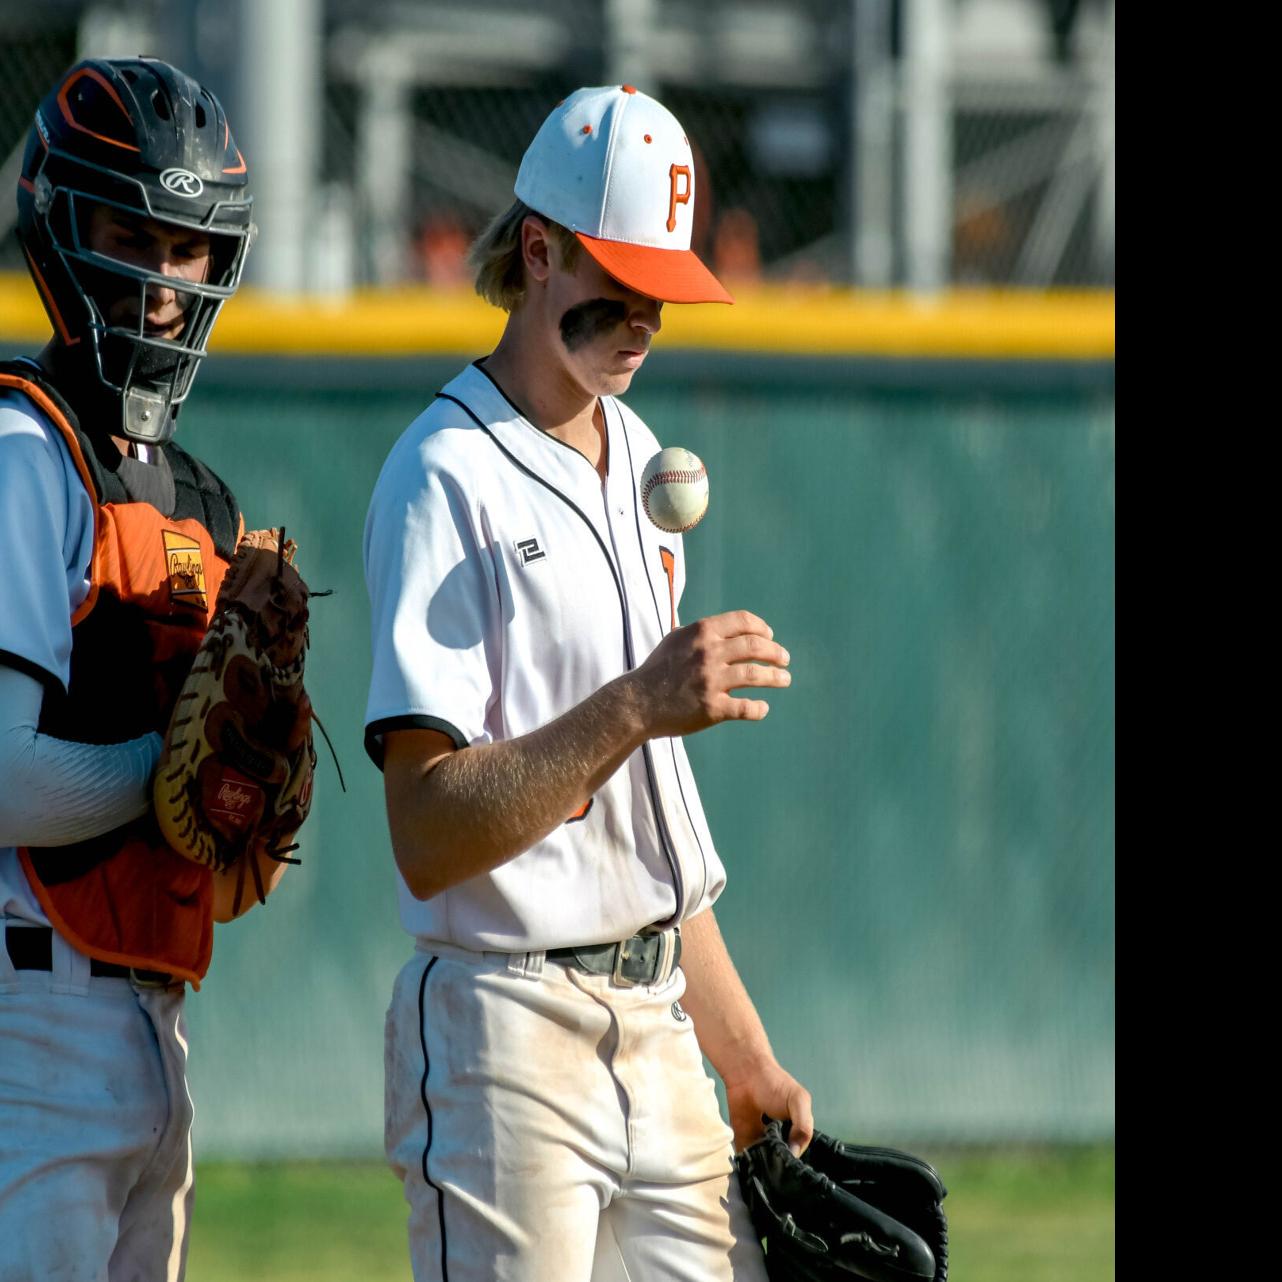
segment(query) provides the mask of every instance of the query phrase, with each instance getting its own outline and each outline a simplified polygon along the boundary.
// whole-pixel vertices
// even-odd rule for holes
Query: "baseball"
[[[692,451],[674,446],[664,448],[647,463],[642,475],[641,500],[644,511],[652,523],[660,529],[672,533],[683,533],[697,525],[707,510],[709,489],[707,471],[702,461]]]

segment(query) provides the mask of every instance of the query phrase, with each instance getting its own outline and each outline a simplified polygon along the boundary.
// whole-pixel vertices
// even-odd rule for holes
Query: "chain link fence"
[[[13,194],[16,190],[26,138],[32,123],[35,107],[76,54],[77,14],[69,7],[60,12],[56,4],[33,11],[31,6],[0,5],[0,19],[6,36],[0,43],[0,270],[23,270],[21,254],[13,233],[16,211]]]
[[[1110,165],[1112,120],[1106,113],[1106,91],[1080,77],[1059,75],[1038,86],[976,82],[958,94],[954,118],[955,192],[952,277],[957,284],[1056,286],[1111,285],[1114,280],[1114,230]]]
[[[942,126],[938,149],[925,161],[939,169],[942,284],[1047,287],[1111,286],[1114,280],[1112,0],[811,0],[782,7],[751,0],[710,0],[700,7],[660,0],[547,0],[535,9],[512,0],[359,3],[355,0],[296,0],[317,26],[319,101],[306,113],[316,133],[315,189],[307,198],[305,287],[336,292],[361,284],[460,283],[466,244],[507,203],[522,150],[551,105],[579,84],[630,80],[661,97],[688,128],[699,162],[696,247],[732,286],[760,280],[892,285],[914,280],[907,224],[914,215],[911,147],[922,83],[910,73],[914,24],[929,26],[946,48],[938,85]],[[125,0],[116,6],[49,0],[37,8],[0,0],[7,38],[0,50],[0,179],[11,192],[35,102],[81,49],[120,55],[145,47],[190,69],[223,96],[248,141],[247,155],[266,121],[237,108],[252,98],[237,81],[245,0],[212,7],[192,0]],[[10,207],[0,213],[0,269],[19,267]]]

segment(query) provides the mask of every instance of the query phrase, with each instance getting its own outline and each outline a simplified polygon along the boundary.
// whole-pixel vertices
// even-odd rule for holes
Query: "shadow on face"
[[[145,287],[145,313],[142,301],[144,294],[141,284],[123,276],[112,281],[115,296],[98,300],[109,324],[125,327],[139,327],[149,336],[173,339],[183,332],[186,311],[195,300],[195,295],[180,289],[183,281],[199,283],[209,279],[211,264],[211,240],[206,233],[175,226],[106,205],[96,205],[90,216],[86,235],[89,249],[121,263],[173,279],[175,288],[149,282]]]
[[[569,308],[560,318],[560,331],[562,340],[567,349],[572,352],[578,351],[599,337],[609,333],[625,323],[628,316],[628,305],[621,300],[602,297],[586,300]]]

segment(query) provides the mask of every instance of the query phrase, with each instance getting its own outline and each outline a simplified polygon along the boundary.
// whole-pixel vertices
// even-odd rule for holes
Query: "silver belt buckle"
[[[616,946],[616,954],[612,971],[612,981],[619,986],[626,987],[636,987],[638,982],[623,974],[622,966],[626,958],[625,950],[630,940],[622,942]]]

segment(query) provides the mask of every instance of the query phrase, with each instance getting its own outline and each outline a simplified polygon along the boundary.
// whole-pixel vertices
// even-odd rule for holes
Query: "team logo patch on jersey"
[[[166,529],[163,533],[166,568],[171,601],[175,603],[193,606],[203,610],[207,608],[206,585],[201,550],[198,543],[190,536]]]
[[[538,560],[545,559],[546,553],[539,545],[537,538],[530,538],[516,541],[514,545],[521,558],[522,564],[527,565]]]

